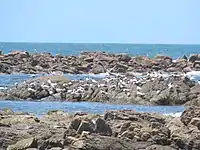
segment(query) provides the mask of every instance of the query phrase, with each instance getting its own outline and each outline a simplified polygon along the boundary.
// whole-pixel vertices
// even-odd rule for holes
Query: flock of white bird
[[[66,90],[66,89],[74,84],[74,82],[78,82],[82,83],[77,85],[80,85],[73,89],[67,89],[66,93],[71,94],[75,94],[84,93],[86,88],[96,85],[96,88],[100,88],[100,89],[105,87],[114,88],[119,88],[129,96],[131,95],[131,92],[130,85],[136,85],[136,93],[138,96],[142,96],[146,95],[139,90],[141,90],[141,86],[145,84],[146,82],[155,80],[159,78],[163,78],[166,79],[171,76],[187,77],[191,79],[193,78],[191,77],[199,76],[200,72],[192,72],[184,74],[168,73],[156,72],[153,72],[149,73],[132,73],[132,75],[127,76],[125,75],[113,73],[108,73],[105,78],[101,79],[104,80],[99,82],[96,80],[91,78],[87,78],[83,80],[78,81],[72,80],[69,82],[62,85],[63,89],[57,86],[58,84],[54,82],[52,82],[48,77],[47,81],[40,83],[42,88],[48,90],[50,94],[58,93],[59,93]],[[28,85],[28,91],[36,92],[35,87],[36,87],[38,83],[34,82],[33,82]],[[167,88],[171,88],[173,87],[173,83],[169,83]],[[103,90],[99,91],[104,94],[109,94]],[[158,90],[157,93],[158,94],[162,91]],[[116,82],[116,85],[111,83]],[[34,78],[35,76],[36,75],[31,76]],[[24,84],[26,84],[26,81],[24,81]],[[17,86],[18,84],[19,83],[14,84]]]

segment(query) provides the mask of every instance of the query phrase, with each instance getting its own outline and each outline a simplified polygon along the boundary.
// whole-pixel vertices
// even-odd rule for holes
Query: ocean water
[[[0,42],[0,50],[3,50],[4,53],[8,53],[13,50],[24,50],[28,51],[32,53],[37,52],[44,52],[44,51],[52,53],[53,55],[57,54],[66,55],[78,55],[80,52],[85,51],[104,51],[112,53],[126,53],[132,55],[146,55],[150,57],[152,57],[159,54],[163,55],[167,55],[173,57],[174,59],[177,58],[181,57],[184,55],[188,56],[191,54],[196,53],[200,53],[200,45],[183,45],[161,44],[123,44],[95,43],[91,44],[85,43],[6,43]]]
[[[0,110],[6,108],[10,108],[15,111],[20,111],[26,112],[33,113],[40,116],[47,113],[50,110],[63,110],[66,112],[71,112],[69,113],[78,112],[82,112],[103,114],[105,112],[109,110],[135,110],[139,112],[153,112],[162,114],[167,115],[174,115],[178,116],[184,111],[184,107],[182,106],[151,106],[131,105],[117,105],[100,103],[90,102],[50,102],[44,101],[46,102],[21,101],[0,101]]]
[[[78,111],[90,113],[99,113],[101,114],[108,110],[109,110],[132,109],[141,112],[157,112],[165,115],[180,116],[184,109],[184,106],[153,106],[131,105],[122,105],[97,103],[89,102],[51,102],[45,101],[41,102],[25,101],[10,101],[0,100],[0,110],[6,108],[10,108],[15,111],[20,111],[32,113],[36,114],[40,116],[46,113],[50,110],[63,110],[67,112],[76,112]],[[33,75],[29,74],[15,74],[11,75],[0,75],[0,90],[4,90],[10,87],[15,86],[15,83],[19,83],[29,79],[33,78]],[[91,74],[83,74],[79,75],[65,74],[65,76],[73,80],[83,80],[87,78],[97,79],[101,79],[105,77],[109,75],[105,74],[99,74],[95,75]],[[35,77],[43,76],[41,74],[36,74]]]
[[[61,43],[0,43],[0,49],[4,53],[8,53],[14,50],[25,50],[31,53],[38,53],[46,51],[51,53],[54,55],[58,54],[65,55],[77,55],[83,51],[103,51],[111,53],[126,53],[130,55],[145,55],[151,57],[153,57],[159,54],[164,55],[170,56],[175,59],[183,56],[184,55],[188,56],[194,53],[200,53],[200,45],[173,45],[151,44],[90,44],[84,43],[80,44],[72,43],[67,44]],[[0,101],[0,109],[6,108],[10,108],[16,111],[21,111],[35,113],[38,115],[42,115],[48,111],[58,109],[63,110],[67,112],[72,112],[81,111],[91,113],[102,113],[108,110],[131,109],[142,112],[158,112],[167,115],[172,115],[179,116],[184,109],[184,106],[153,106],[131,105],[115,105],[98,103],[84,102],[78,102],[80,103],[72,102],[41,102],[19,101]],[[4,90],[9,87],[13,86],[17,83],[22,82],[33,77],[32,75],[24,74],[15,74],[13,75],[0,75],[0,90]],[[66,74],[67,77],[74,80],[77,80],[89,78],[99,79],[104,78],[108,74],[90,75],[74,75]],[[191,78],[196,81],[200,80],[200,72],[192,72],[187,75]],[[42,75],[38,74],[37,77]]]

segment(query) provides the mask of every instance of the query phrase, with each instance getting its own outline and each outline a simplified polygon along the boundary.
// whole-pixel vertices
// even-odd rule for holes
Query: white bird
[[[70,82],[69,81],[68,85],[72,85],[74,83]]]
[[[53,83],[49,78],[47,81],[50,85],[51,87],[56,88],[54,87],[58,84],[57,83]]]
[[[136,88],[137,90],[141,90],[141,87],[137,86]]]
[[[129,92],[131,90],[129,89],[124,89],[121,91],[125,92]]]
[[[57,90],[55,91],[59,93],[63,91],[64,91],[64,89],[58,88],[54,89]]]
[[[170,88],[174,87],[173,86],[172,83],[169,83],[168,86]]]
[[[52,82],[48,77],[47,83],[51,84]]]
[[[156,92],[157,94],[161,94],[159,93],[162,91],[158,90]]]
[[[0,90],[4,90],[8,88],[6,87],[0,87]]]
[[[137,92],[136,94],[142,96],[144,96],[146,94],[138,91]]]
[[[51,88],[47,85],[43,84],[40,86],[44,89],[48,89]]]
[[[72,93],[72,90],[67,90],[67,93]]]
[[[100,93],[103,94],[109,94],[106,92],[101,90]]]
[[[50,90],[49,93],[50,95],[54,94],[54,92]]]
[[[107,85],[105,84],[99,84],[101,88],[102,87],[107,87]]]
[[[97,83],[97,81],[93,79],[91,80],[93,83]]]
[[[31,88],[26,89],[29,91],[35,92],[37,91]]]
[[[64,87],[68,85],[69,84],[63,83],[63,85]]]
[[[55,88],[57,84],[58,83],[51,83],[51,85],[50,83],[51,87]]]

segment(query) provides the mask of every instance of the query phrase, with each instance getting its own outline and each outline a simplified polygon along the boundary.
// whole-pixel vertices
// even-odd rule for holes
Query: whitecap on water
[[[28,101],[6,101],[1,100],[0,103],[0,110],[4,108],[10,108],[15,111],[19,111],[28,112],[34,113],[38,115],[41,115],[48,112],[50,110],[63,110],[66,112],[78,112],[76,111],[91,113],[95,113],[102,114],[107,111],[110,110],[135,110],[139,112],[150,112],[157,113],[174,116],[180,116],[182,111],[184,111],[184,107],[182,106],[153,106],[133,105],[125,105],[109,104],[94,102],[56,102],[44,101],[40,102]]]
[[[182,112],[178,112],[176,113],[165,113],[162,115],[166,116],[179,117],[181,116]]]
[[[109,76],[109,73],[101,73],[97,74],[91,74],[87,75],[90,77],[99,78],[104,78]]]
[[[178,61],[175,59],[173,59],[172,62],[175,63]]]
[[[187,71],[186,76],[192,80],[196,81],[200,81],[200,71],[190,71],[192,72],[188,72]]]
[[[0,87],[0,90],[6,90],[8,88],[6,87]]]

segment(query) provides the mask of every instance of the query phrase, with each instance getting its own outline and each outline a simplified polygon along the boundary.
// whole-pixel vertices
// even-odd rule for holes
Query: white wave
[[[176,63],[178,61],[175,59],[173,59],[172,62]]]
[[[182,112],[178,112],[176,113],[165,113],[162,115],[166,116],[179,117],[181,116]]]
[[[6,87],[0,87],[0,90],[6,90],[8,88]]]
[[[194,80],[198,78],[200,78],[200,71],[190,71],[192,72],[187,72],[186,75],[189,79]]]
[[[110,73],[100,73],[98,74],[90,74],[87,76],[92,77],[100,78],[104,78],[110,75],[108,74]]]
[[[200,76],[200,71],[190,71],[192,72],[187,72],[186,75],[189,76]]]

